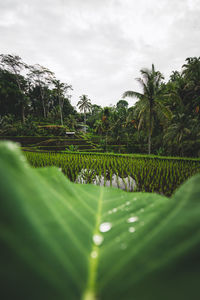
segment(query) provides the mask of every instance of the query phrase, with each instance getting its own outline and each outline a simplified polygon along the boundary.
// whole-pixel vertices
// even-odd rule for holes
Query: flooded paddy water
[[[87,184],[92,184],[100,186],[112,187],[121,189],[130,192],[136,191],[136,181],[130,176],[125,177],[121,177],[118,175],[114,174],[100,175],[96,175],[94,171],[86,169],[82,169],[78,175],[75,181],[76,183]]]

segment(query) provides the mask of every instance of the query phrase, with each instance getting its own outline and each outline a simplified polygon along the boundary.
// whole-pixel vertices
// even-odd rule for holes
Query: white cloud
[[[125,90],[138,89],[137,82],[133,79],[140,76],[140,69],[144,67],[151,67],[152,62],[167,77],[172,70],[179,69],[187,56],[199,56],[198,40],[200,28],[200,0],[142,0],[138,1],[134,0],[43,0],[8,0],[0,4],[0,11],[1,15],[0,24],[1,44],[0,53],[17,53],[27,62],[31,64],[38,63],[46,66],[56,73],[57,77],[71,84],[74,89],[74,95],[71,103],[76,104],[80,95],[84,93],[89,95],[93,103],[97,103],[103,106],[110,104],[116,104]],[[128,102],[133,103],[133,99]]]

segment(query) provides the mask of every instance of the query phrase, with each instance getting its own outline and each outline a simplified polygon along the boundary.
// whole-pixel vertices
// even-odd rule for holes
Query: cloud
[[[0,53],[17,53],[29,64],[38,63],[47,67],[54,71],[59,79],[72,84],[74,89],[72,103],[76,104],[80,95],[84,93],[89,95],[93,103],[97,103],[103,106],[110,104],[116,104],[125,90],[138,90],[138,86],[134,78],[139,77],[141,68],[146,67],[150,68],[152,63],[163,73],[168,77],[171,71],[180,68],[187,56],[199,56],[198,49],[198,40],[200,24],[200,4],[198,0],[176,0],[172,1],[166,0],[142,0],[138,1],[134,0],[50,0],[8,0],[0,3],[0,9],[1,15],[0,24],[1,44]]]

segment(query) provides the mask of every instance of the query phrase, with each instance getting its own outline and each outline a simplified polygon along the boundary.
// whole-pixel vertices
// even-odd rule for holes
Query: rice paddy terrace
[[[83,136],[75,134],[75,135],[71,137],[59,136],[36,136],[12,137],[8,136],[2,137],[0,137],[1,140],[10,140],[16,142],[18,142],[21,146],[22,150],[27,150],[54,151],[64,151],[71,147],[73,147],[78,150],[81,151],[97,151],[96,145],[89,140],[84,138]]]
[[[57,153],[49,152],[45,153],[25,151],[25,155],[32,166],[37,167],[55,166],[60,168],[65,175],[73,182],[82,183],[92,183],[97,185],[112,186],[121,188],[127,191],[132,191],[155,192],[169,196],[186,180],[195,174],[200,172],[200,159],[178,158],[163,157],[142,155],[133,155],[90,153],[78,153]]]

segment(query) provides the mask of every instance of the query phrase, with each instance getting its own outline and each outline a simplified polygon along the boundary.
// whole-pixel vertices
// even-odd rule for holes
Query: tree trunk
[[[84,123],[86,126],[86,112],[84,110]]]
[[[86,133],[86,111],[84,109],[84,121],[85,127],[84,125],[84,130]]]
[[[21,105],[21,118],[23,125],[25,122],[25,112],[23,111],[25,111],[23,102]]]
[[[21,120],[24,125],[25,122],[25,111],[23,102],[21,102]],[[19,89],[22,96],[24,97],[24,93],[21,87],[21,85],[18,79],[18,75],[15,71],[16,78],[17,80],[17,84]]]
[[[60,105],[60,111],[61,123],[62,127],[63,125],[63,118],[62,109]]]
[[[148,154],[151,154],[151,129],[149,126],[149,130],[148,143]]]
[[[61,124],[63,127],[63,113],[64,99],[63,102],[60,94],[60,88],[58,91],[58,99],[60,111]]]
[[[46,111],[44,99],[44,95],[41,85],[40,86],[40,94],[42,102],[43,110],[43,115],[45,119],[46,117]]]
[[[42,96],[42,101],[43,111],[43,115],[45,119],[46,117],[46,110],[44,100]]]
[[[149,117],[150,121],[149,128],[148,143],[148,154],[151,154],[151,141],[152,127],[152,115],[153,111],[152,106],[152,101],[150,101],[150,115]]]

